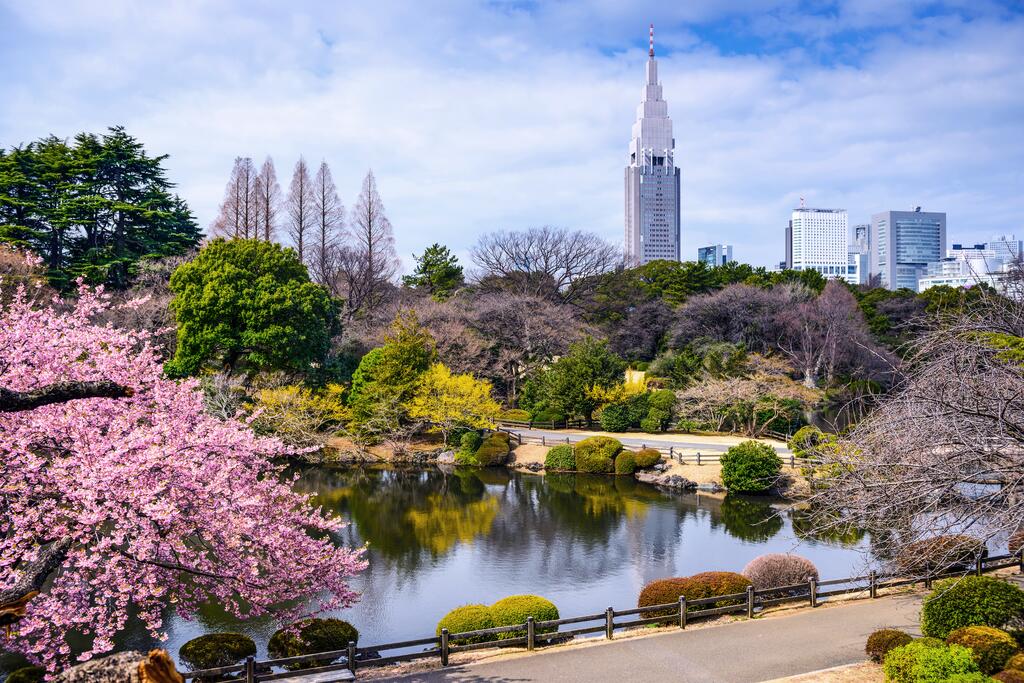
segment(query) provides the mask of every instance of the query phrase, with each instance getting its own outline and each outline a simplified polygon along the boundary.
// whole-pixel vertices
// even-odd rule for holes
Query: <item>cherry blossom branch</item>
[[[38,558],[21,569],[21,577],[13,586],[0,592],[0,626],[10,625],[23,616],[26,603],[40,591],[48,578],[54,572],[63,564],[72,543],[69,537],[54,542],[40,554]]]
[[[43,406],[86,398],[122,398],[131,396],[133,392],[128,388],[109,381],[92,381],[90,382],[61,382],[25,392],[16,392],[0,387],[0,412],[14,412],[30,410]]]

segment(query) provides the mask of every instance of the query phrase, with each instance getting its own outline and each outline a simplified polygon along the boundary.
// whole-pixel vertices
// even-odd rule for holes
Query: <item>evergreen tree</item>
[[[413,275],[403,277],[403,284],[408,287],[425,290],[437,301],[443,301],[450,297],[455,291],[464,284],[463,268],[458,264],[458,260],[447,247],[435,243],[426,249],[421,256],[413,255],[417,265]]]

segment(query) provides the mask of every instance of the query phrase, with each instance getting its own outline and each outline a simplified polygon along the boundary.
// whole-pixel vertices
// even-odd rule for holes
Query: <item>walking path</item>
[[[645,445],[660,448],[674,447],[678,449],[700,451],[712,454],[724,453],[732,446],[750,439],[737,436],[706,436],[687,434],[639,434],[576,430],[554,430],[507,427],[506,431],[520,434],[526,437],[538,438],[543,437],[550,440],[550,445],[556,445],[560,442],[564,443],[567,438],[574,443],[591,436],[609,436],[617,439],[624,444],[632,446]],[[773,446],[780,455],[788,456],[790,452],[785,443],[771,439],[758,439]]]
[[[452,681],[483,683],[518,683],[532,681],[586,682],[603,681],[678,681],[682,683],[754,683],[864,661],[864,646],[867,636],[877,628],[891,627],[917,634],[921,595],[907,594],[862,600],[752,620],[565,649],[402,676],[391,680],[413,683]]]

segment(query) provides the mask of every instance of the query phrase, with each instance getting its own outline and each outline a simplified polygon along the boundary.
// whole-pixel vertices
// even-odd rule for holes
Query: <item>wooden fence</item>
[[[692,600],[682,597],[676,602],[619,610],[608,607],[602,612],[569,618],[541,621],[529,617],[525,623],[453,634],[444,629],[436,636],[365,647],[350,643],[346,649],[293,657],[258,661],[251,657],[235,665],[184,673],[185,680],[233,675],[229,680],[251,683],[290,679],[295,683],[304,678],[308,681],[339,680],[320,676],[346,670],[354,676],[359,667],[372,667],[437,657],[443,667],[448,665],[451,654],[476,650],[520,646],[532,651],[538,646],[568,641],[576,636],[603,633],[605,639],[612,639],[615,631],[655,624],[671,624],[685,630],[688,621],[731,613],[744,614],[751,619],[759,609],[785,603],[806,601],[810,607],[816,607],[821,599],[857,593],[866,598],[877,598],[879,589],[923,583],[929,589],[935,579],[976,574],[1014,567],[1024,575],[1024,548],[1017,553],[977,558],[972,567],[914,578],[878,574],[873,571],[866,575],[805,583],[759,590],[748,587],[746,592]],[[310,661],[319,665],[313,668],[276,672],[272,670]],[[470,643],[464,641],[476,638],[487,638],[509,634],[515,635],[498,640]],[[381,652],[421,648],[415,651],[382,656]]]

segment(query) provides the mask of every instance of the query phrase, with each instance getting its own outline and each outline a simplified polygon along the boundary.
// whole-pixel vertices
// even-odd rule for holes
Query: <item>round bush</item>
[[[1024,671],[1012,669],[1008,669],[1001,672],[994,674],[992,678],[1003,683],[1024,683]]]
[[[602,430],[612,432],[624,432],[628,430],[631,425],[631,414],[629,403],[621,402],[623,403],[612,403],[605,406],[601,411],[599,420]]]
[[[764,493],[776,483],[782,466],[782,461],[771,446],[754,441],[746,441],[730,448],[720,459],[722,480],[725,487],[731,491],[741,493]]]
[[[179,650],[179,658],[191,671],[227,666],[238,663],[247,657],[256,655],[256,645],[252,639],[242,634],[230,632],[207,634],[190,640],[181,646]]]
[[[460,451],[466,453],[473,453],[478,449],[481,444],[483,439],[479,433],[475,431],[468,431],[461,436],[460,443]]]
[[[644,448],[633,454],[637,469],[644,469],[649,468],[661,461],[661,454],[657,449],[651,448]]]
[[[359,635],[357,629],[347,622],[336,618],[311,618],[297,622],[272,634],[268,644],[268,651],[272,658],[290,657],[345,649],[349,642],[358,642]],[[310,661],[288,666],[293,669],[310,668],[329,664],[333,659]]]
[[[501,419],[515,422],[529,422],[531,418],[530,414],[528,411],[520,409],[509,409],[501,412],[500,417]]]
[[[929,572],[933,573],[972,568],[979,554],[983,557],[987,556],[987,549],[982,541],[973,537],[964,535],[943,535],[912,542],[901,549],[896,559],[896,566],[901,573],[913,575],[923,575]]]
[[[942,679],[943,683],[990,683],[993,679],[987,675],[980,672],[973,672],[969,673],[962,673],[954,674],[946,678]]]
[[[1024,612],[1024,591],[1014,585],[993,577],[983,576],[969,576],[957,579],[948,579],[936,583],[934,591],[924,599],[921,615],[921,627],[924,635],[945,639],[953,630],[966,626],[980,625],[1001,628],[1019,620]]]
[[[913,639],[909,634],[895,629],[880,629],[872,633],[866,641],[865,652],[873,662],[881,662],[889,651],[897,647],[909,644]]]
[[[632,475],[637,467],[634,454],[631,451],[623,450],[614,459],[615,475]]]
[[[653,409],[639,422],[640,430],[645,433],[657,433],[662,431],[665,424],[670,418],[670,414],[664,411]]]
[[[749,579],[757,590],[789,586],[808,583],[812,579],[818,580],[819,575],[815,565],[809,560],[798,555],[779,553],[770,553],[758,557],[747,564],[741,573]]]
[[[745,593],[748,586],[753,585],[745,576],[732,572],[712,571],[697,574],[686,578],[682,587],[682,593],[688,600],[692,600],[724,595]],[[712,606],[717,607],[739,604],[745,601],[745,597],[741,599],[735,599],[715,602]],[[705,609],[709,606],[702,606],[695,609]]]
[[[539,596],[526,594],[506,597],[490,606],[490,610],[495,627],[516,625],[525,623],[531,615],[535,621],[546,621],[559,619],[559,612],[556,606],[548,600]],[[500,634],[498,639],[508,639],[524,636],[526,631],[513,631]],[[537,634],[557,631],[556,627],[549,627],[541,629],[536,629]]]
[[[980,672],[970,650],[958,645],[946,647],[935,647],[915,641],[891,650],[885,655],[883,668],[887,681],[891,683],[938,683],[948,681],[952,677],[959,674],[968,674]]]
[[[453,609],[440,620],[437,625],[436,634],[440,636],[442,628],[447,628],[450,634],[455,634],[472,631],[493,628],[495,624],[489,607],[481,604],[470,604]],[[452,642],[467,643],[485,642],[495,640],[496,636],[477,636],[461,639],[453,639]]]
[[[644,607],[678,602],[679,598],[685,594],[684,590],[687,585],[687,578],[678,577],[655,580],[645,585],[642,589],[639,596],[637,606]],[[643,618],[662,616],[670,616],[674,614],[671,609],[646,611],[641,614]]]
[[[1004,665],[1004,669],[1018,670],[1024,672],[1024,652],[1022,652],[1012,656]]]
[[[576,468],[576,462],[572,446],[567,444],[552,447],[545,456],[545,469],[553,471],[574,471]]]
[[[15,670],[8,675],[6,679],[6,683],[41,683],[45,680],[46,670],[44,667],[36,666],[30,666],[21,668]]]
[[[507,459],[510,451],[509,444],[509,434],[502,432],[495,432],[484,439],[474,454],[475,459],[477,464],[482,467],[488,467],[503,464]]]
[[[921,644],[923,646],[945,648],[947,645],[944,640],[937,638],[926,636],[915,638],[914,637],[913,642]]]
[[[969,648],[972,652],[980,670],[984,673],[989,674],[1002,670],[1010,657],[1016,653],[1018,649],[1016,642],[1008,633],[997,628],[986,626],[969,626],[953,630],[947,638],[946,643],[960,645]]]
[[[566,419],[565,415],[553,410],[543,409],[533,414],[532,419],[533,422],[556,423],[564,423]]]
[[[599,474],[612,472],[614,467],[613,462],[615,457],[623,448],[621,443],[615,438],[598,436],[587,438],[576,444],[575,451],[576,466],[578,471],[582,472]]]

